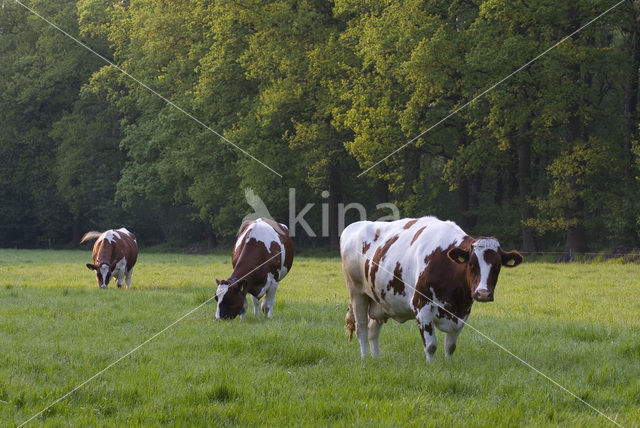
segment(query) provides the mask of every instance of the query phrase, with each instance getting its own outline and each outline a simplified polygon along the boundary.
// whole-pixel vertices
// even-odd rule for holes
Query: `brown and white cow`
[[[367,338],[374,357],[379,355],[379,336],[382,325],[390,317],[402,323],[412,318],[417,320],[427,360],[432,361],[437,345],[434,327],[445,332],[445,353],[448,358],[455,350],[457,338],[469,315],[473,301],[487,302],[493,300],[494,292],[501,266],[514,267],[524,260],[517,251],[504,252],[496,238],[472,238],[453,222],[439,220],[433,216],[414,219],[404,219],[391,222],[357,222],[348,226],[341,235],[341,252],[343,271],[350,296],[350,303],[346,318],[347,330],[352,334],[356,330],[362,357],[367,356]]]
[[[130,288],[132,277],[132,270],[137,260],[138,252],[137,242],[134,234],[129,231],[125,228],[116,229],[112,229],[102,232],[91,231],[86,233],[82,238],[80,243],[93,239],[97,239],[94,245],[92,254],[93,264],[89,263],[85,264],[89,270],[95,270],[98,284],[100,288],[106,289],[112,276],[117,279],[117,287],[121,288],[126,277],[127,290]]]
[[[278,283],[284,278],[291,268],[293,260],[293,243],[290,237],[286,226],[269,219],[259,218],[252,221],[245,221],[240,228],[232,256],[232,262],[233,272],[227,280],[216,280],[218,286],[215,297],[217,302],[216,319],[232,319],[239,315],[244,319],[247,307],[246,294],[251,294],[255,317],[259,314],[258,306],[259,300],[265,296],[261,309],[268,317],[272,317]]]

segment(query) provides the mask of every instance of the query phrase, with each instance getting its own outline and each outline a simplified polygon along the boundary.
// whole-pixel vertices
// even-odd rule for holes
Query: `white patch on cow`
[[[265,299],[261,306],[262,311],[266,314],[268,318],[272,318],[273,310],[278,283],[274,278],[273,274],[269,273],[267,275],[267,280],[264,287],[259,296],[266,295]]]
[[[247,233],[240,237],[236,243],[236,248],[243,239],[248,241],[253,239],[264,244],[268,254],[272,257],[276,254],[270,254],[271,244],[275,242],[280,246],[281,267],[281,271],[284,267],[285,255],[285,250],[284,245],[275,229],[261,219],[257,219],[255,223],[249,227],[252,230],[247,230]],[[284,275],[283,275],[278,278],[283,279]]]
[[[283,280],[281,279],[284,278],[288,272],[288,269],[283,265],[281,269],[277,270],[279,280]],[[284,255],[282,259],[283,261],[284,259]]]
[[[237,238],[234,249],[237,249],[240,245],[245,240],[245,236],[252,230],[255,224],[256,223],[249,225],[241,235]]]
[[[105,288],[107,287],[106,280],[107,276],[109,273],[110,268],[109,267],[107,264],[103,264],[101,265],[100,266],[100,271],[102,279],[102,283],[100,285],[101,288]]]
[[[478,260],[480,271],[480,281],[476,290],[488,290],[487,280],[491,269],[491,264],[487,263],[484,257],[484,252],[487,250],[492,250],[497,252],[499,248],[499,244],[496,239],[488,238],[484,238],[476,241],[472,244],[473,250]]]
[[[131,235],[131,232],[127,230],[129,229],[123,228],[121,228],[116,231],[123,233],[127,235]]]
[[[121,239],[121,237],[117,230],[107,230],[99,237],[96,243],[100,242],[105,239],[111,243],[112,243],[117,239]],[[128,230],[127,233],[129,233]]]
[[[217,297],[217,307],[216,312],[215,319],[219,319],[221,318],[220,311],[220,303],[223,301],[224,297],[228,290],[230,286],[230,284],[222,283],[223,284],[219,284],[215,294]]]
[[[124,257],[119,261],[117,262],[115,267],[113,271],[112,270],[112,275],[115,281],[117,277],[117,286],[120,287],[123,285],[124,278],[126,273],[126,257]]]

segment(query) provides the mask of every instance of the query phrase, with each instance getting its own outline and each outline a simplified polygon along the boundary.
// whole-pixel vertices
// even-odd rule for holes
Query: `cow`
[[[246,295],[250,294],[253,302],[254,314],[257,318],[259,313],[258,304],[261,298],[266,296],[261,306],[262,311],[268,318],[272,318],[276,292],[278,284],[290,270],[293,262],[293,243],[289,235],[287,227],[270,219],[260,218],[243,222],[239,230],[232,256],[232,265],[233,271],[227,280],[221,280],[216,279],[217,287],[215,298],[217,302],[216,319],[232,319],[239,315],[244,320],[247,306]]]
[[[79,243],[98,238],[94,244],[92,253],[93,263],[86,263],[88,269],[96,271],[97,282],[100,288],[106,289],[112,276],[117,278],[117,287],[121,288],[126,277],[127,289],[130,289],[132,277],[132,270],[137,260],[138,250],[136,236],[125,228],[116,229],[112,229],[102,232],[92,231],[85,234]]]
[[[342,232],[340,246],[343,272],[350,298],[350,303],[345,320],[350,342],[355,331],[360,345],[361,357],[367,357],[367,338],[373,357],[379,356],[379,336],[382,325],[390,318],[402,323],[412,318],[416,319],[422,339],[427,362],[432,362],[437,345],[434,327],[445,332],[445,356],[451,357],[456,347],[456,340],[469,316],[474,301],[485,302],[493,301],[495,289],[501,266],[516,267],[524,258],[516,251],[504,252],[496,238],[488,237],[472,238],[453,222],[428,217],[405,219],[388,222],[361,221],[351,224]]]

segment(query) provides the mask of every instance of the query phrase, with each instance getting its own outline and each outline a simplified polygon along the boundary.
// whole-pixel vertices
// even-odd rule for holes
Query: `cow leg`
[[[364,358],[367,356],[368,324],[369,319],[368,314],[368,309],[370,301],[369,297],[364,294],[351,295],[351,303],[355,319],[356,327],[356,334],[360,345],[361,357]]]
[[[431,305],[426,305],[416,311],[416,318],[423,342],[424,349],[428,363],[432,361],[437,348],[437,339],[435,333],[433,321],[433,316],[431,312]]]
[[[456,348],[456,342],[459,335],[462,329],[458,329],[460,330],[451,331],[446,334],[445,339],[445,355],[448,359],[452,356]]]
[[[266,293],[264,301],[262,305],[262,311],[266,314],[268,318],[272,318],[273,312],[273,308],[275,303],[275,299],[278,283],[274,281],[269,287]]]
[[[256,297],[252,295],[251,296],[254,312],[255,317],[258,317],[259,313],[259,299]]]
[[[132,273],[133,267],[126,272],[126,284],[128,291],[130,288],[130,287],[132,279]]]
[[[368,324],[368,339],[372,357],[379,357],[380,353],[379,344],[379,337],[383,322],[375,319],[370,318]]]
[[[124,276],[121,271],[116,278],[114,278],[117,282],[116,281],[117,288],[122,288],[124,280]]]

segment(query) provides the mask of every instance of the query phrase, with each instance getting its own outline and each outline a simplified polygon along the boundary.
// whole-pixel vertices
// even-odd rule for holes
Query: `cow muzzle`
[[[237,315],[230,315],[224,314],[226,315],[221,315],[221,316],[216,318],[216,321],[229,321],[234,319]]]
[[[481,302],[490,302],[494,300],[493,293],[492,291],[484,289],[480,289],[482,290],[476,290],[473,295],[473,299],[476,301]]]

